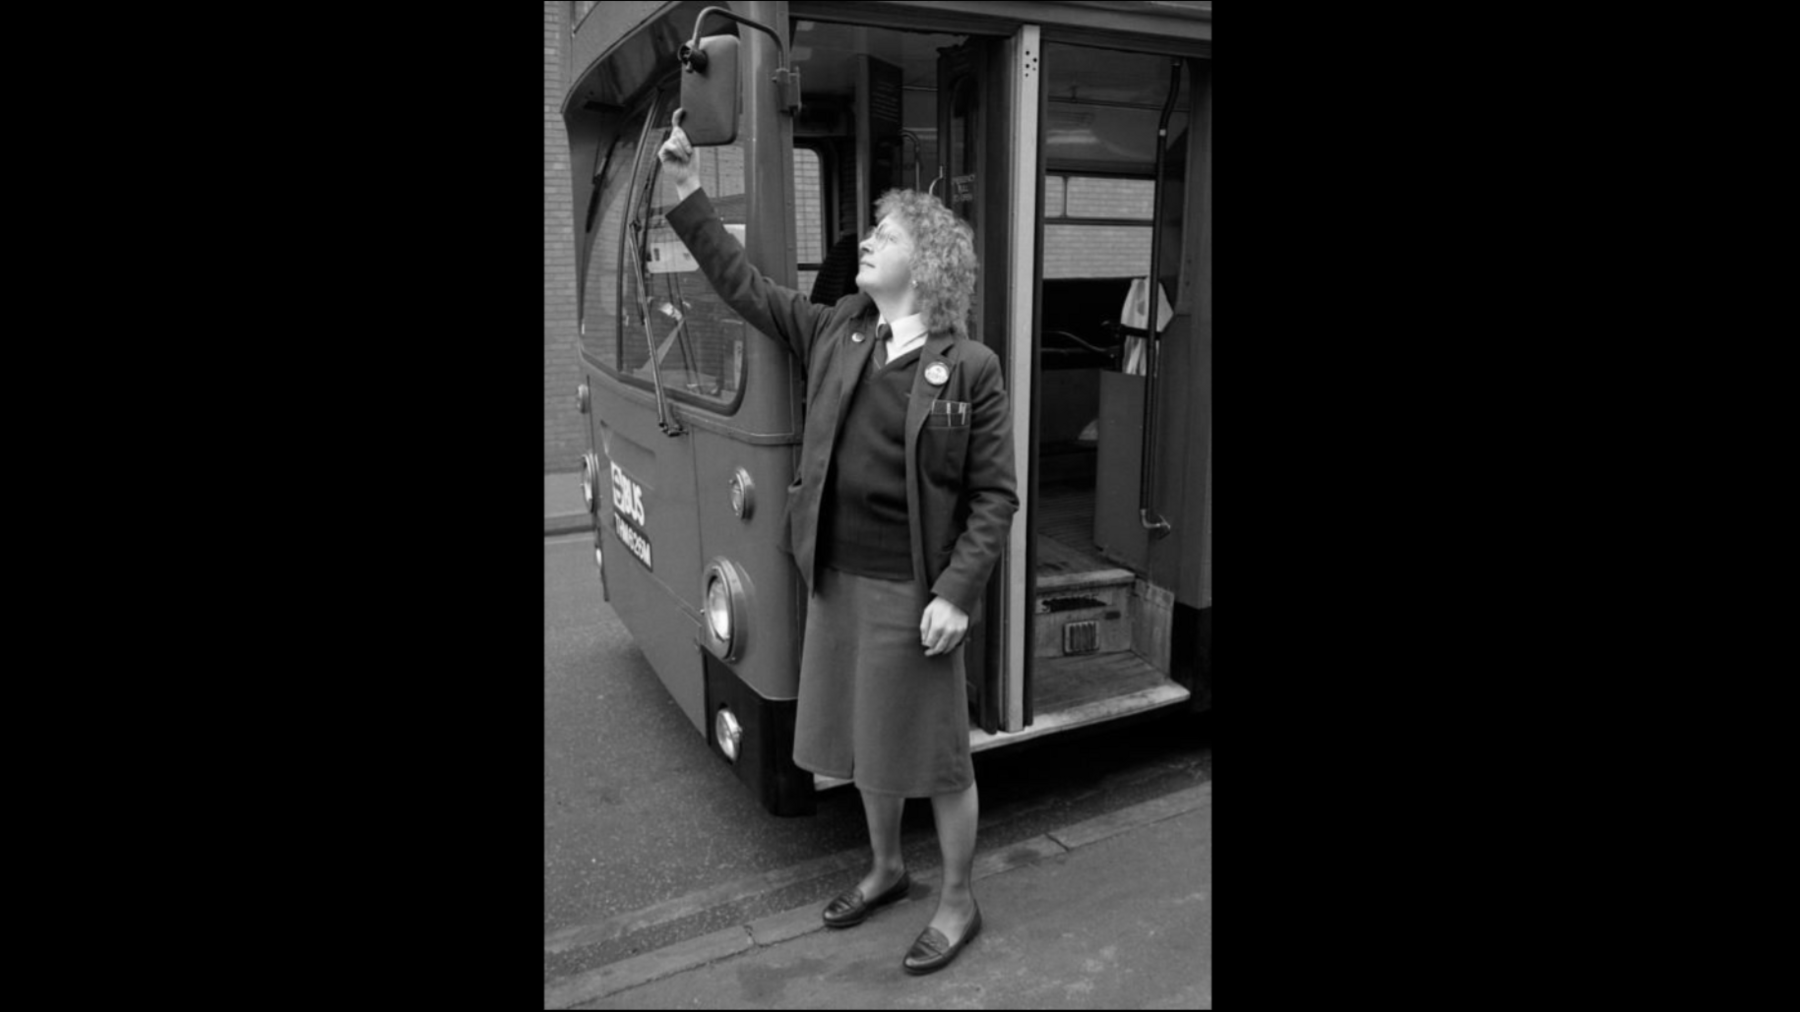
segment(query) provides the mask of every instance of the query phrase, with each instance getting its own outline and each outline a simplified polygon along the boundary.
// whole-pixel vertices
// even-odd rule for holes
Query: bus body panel
[[[697,517],[702,561],[724,557],[738,565],[751,585],[747,590],[750,604],[746,628],[739,631],[744,647],[736,660],[725,663],[732,672],[765,699],[794,699],[797,695],[799,644],[792,612],[799,576],[791,555],[779,547],[784,518],[785,489],[795,464],[793,450],[787,445],[758,446],[723,438],[697,443]],[[731,481],[740,468],[752,481],[752,510],[748,521],[734,514],[731,504]]]
[[[616,380],[602,372],[590,373],[600,435],[601,495],[608,503],[604,550],[608,587],[614,606],[691,722],[703,730],[705,723],[693,644],[698,633],[700,545],[692,533],[698,521],[695,506],[693,445],[666,437],[656,427],[654,415],[620,397]]]

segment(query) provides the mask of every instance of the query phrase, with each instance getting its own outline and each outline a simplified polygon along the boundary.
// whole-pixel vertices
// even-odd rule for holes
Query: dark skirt
[[[959,793],[975,783],[970,755],[963,646],[936,657],[925,657],[919,629],[926,597],[914,581],[889,581],[821,568],[809,605],[802,655],[793,761],[816,774],[852,780],[862,792],[913,797]]]

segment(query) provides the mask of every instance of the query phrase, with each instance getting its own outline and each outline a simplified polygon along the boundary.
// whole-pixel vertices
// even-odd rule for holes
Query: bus
[[[570,147],[578,286],[579,403],[590,438],[582,475],[602,593],[694,728],[772,814],[810,815],[817,791],[842,784],[797,768],[791,758],[806,589],[792,558],[779,547],[788,487],[797,480],[805,390],[798,364],[782,342],[758,335],[717,297],[663,216],[678,200],[655,155],[681,108],[705,190],[754,265],[773,280],[827,304],[844,295],[877,198],[890,187],[929,190],[972,226],[980,265],[969,335],[999,353],[1011,404],[1020,508],[966,640],[971,749],[979,752],[1157,709],[1207,710],[1211,702],[1211,3],[698,2],[594,3],[575,29],[573,74],[562,107]]]

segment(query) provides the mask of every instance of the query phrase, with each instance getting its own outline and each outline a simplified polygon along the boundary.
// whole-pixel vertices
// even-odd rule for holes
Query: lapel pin
[[[863,333],[859,331],[860,332],[853,332],[852,339],[854,343],[860,343],[864,341],[865,337]]]
[[[943,362],[935,362],[926,369],[925,377],[929,383],[935,386],[941,386],[947,382],[949,372]]]

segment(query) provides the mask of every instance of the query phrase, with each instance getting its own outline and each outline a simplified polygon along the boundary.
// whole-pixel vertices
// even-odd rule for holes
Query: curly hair
[[[913,281],[917,283],[915,299],[929,332],[951,331],[960,339],[967,339],[978,261],[974,250],[972,229],[932,194],[913,190],[893,189],[881,195],[876,206],[877,221],[893,215],[911,236],[913,248],[909,263]]]

